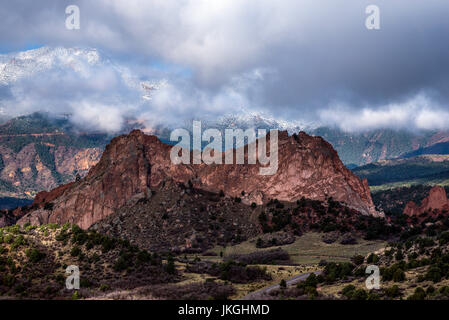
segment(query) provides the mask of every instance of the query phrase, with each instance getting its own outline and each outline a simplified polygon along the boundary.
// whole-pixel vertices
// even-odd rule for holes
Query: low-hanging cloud
[[[431,101],[423,95],[419,95],[411,99],[398,104],[391,104],[376,109],[368,107],[356,109],[345,106],[335,106],[320,111],[319,115],[322,123],[337,125],[344,130],[350,132],[382,128],[394,128],[408,130],[422,130],[449,129],[449,124],[447,120],[449,117],[449,111]]]
[[[213,117],[245,108],[251,110],[262,110],[284,119],[305,119],[338,126],[349,131],[386,127],[397,128],[436,129],[448,127],[442,117],[447,115],[449,108],[449,18],[449,2],[445,0],[381,0],[371,1],[349,0],[343,5],[338,1],[289,0],[281,1],[255,0],[188,0],[184,1],[164,0],[38,1],[19,1],[1,3],[0,22],[2,48],[19,49],[31,43],[69,47],[95,47],[119,64],[127,66],[137,79],[167,79],[167,85],[155,92],[151,100],[142,101],[140,89],[127,85],[117,71],[106,69],[94,69],[84,77],[55,72],[44,74],[40,83],[36,76],[0,90],[4,112],[36,110],[43,107],[73,111],[78,101],[84,113],[75,116],[77,122],[92,126],[96,123],[105,130],[116,130],[127,116],[143,117],[147,121],[172,123],[190,117]],[[79,5],[81,12],[81,29],[74,31],[65,29],[65,7],[70,4]],[[365,7],[374,3],[380,7],[381,30],[365,29]],[[100,119],[103,112],[118,120],[95,121],[87,119]],[[92,108],[91,116],[84,116]]]

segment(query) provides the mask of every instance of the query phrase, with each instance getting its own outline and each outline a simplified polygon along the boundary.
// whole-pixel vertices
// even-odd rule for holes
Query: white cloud
[[[123,122],[123,113],[127,108],[119,105],[111,106],[98,103],[94,104],[90,101],[79,101],[71,105],[73,112],[71,119],[72,122],[82,128],[89,130],[112,133],[117,132],[122,128]]]
[[[380,107],[376,109],[368,107],[358,109],[345,106],[336,106],[320,111],[319,116],[322,123],[329,125],[338,127],[345,131],[350,132],[384,128],[391,128],[415,130],[449,129],[449,112],[443,108],[433,103],[429,98],[421,94],[400,104],[392,104]]]
[[[449,20],[443,13],[449,11],[449,0],[377,0],[381,16],[381,30],[370,31],[365,28],[365,9],[370,1],[346,0],[344,7],[337,1],[291,0],[278,1],[266,0],[119,0],[77,0],[81,13],[81,29],[73,32],[65,28],[65,7],[69,1],[46,0],[36,1],[17,0],[13,2],[2,1],[0,13],[0,30],[0,42],[4,48],[20,48],[30,43],[69,47],[93,47],[123,66],[139,80],[167,80],[168,84],[149,101],[141,101],[141,90],[130,85],[121,72],[108,66],[104,68],[93,67],[88,63],[75,61],[66,65],[80,70],[73,76],[70,69],[37,73],[30,79],[17,82],[8,90],[0,90],[0,108],[10,114],[43,109],[73,111],[73,101],[82,101],[92,108],[96,106],[112,106],[121,108],[115,115],[120,118],[129,116],[144,117],[149,123],[160,121],[171,123],[193,117],[215,117],[245,108],[251,110],[267,110],[278,118],[335,123],[349,130],[383,127],[409,127],[406,121],[411,121],[414,128],[445,127],[444,121],[440,119],[449,105],[449,62],[448,58]],[[410,108],[405,104],[421,93],[430,91],[434,94],[426,96],[427,106]]]

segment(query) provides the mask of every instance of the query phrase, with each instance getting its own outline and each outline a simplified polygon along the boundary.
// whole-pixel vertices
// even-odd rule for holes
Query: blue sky
[[[0,54],[6,54],[15,52],[31,50],[40,48],[44,46],[45,45],[39,44],[26,44],[25,46],[21,46],[17,47],[18,46],[12,46],[6,43],[2,43],[1,45],[0,43]]]

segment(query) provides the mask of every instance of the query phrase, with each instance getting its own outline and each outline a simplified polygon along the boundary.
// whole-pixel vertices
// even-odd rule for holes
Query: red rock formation
[[[330,144],[320,137],[313,137],[301,132],[296,139],[285,132],[279,132],[279,168],[274,175],[259,175],[260,163],[252,165],[246,164],[207,165],[203,164],[195,165],[173,164],[170,159],[171,146],[163,143],[154,136],[146,135],[136,129],[129,134],[114,138],[106,148],[98,164],[93,167],[85,178],[36,197],[35,203],[40,209],[30,213],[18,221],[19,225],[29,221],[33,224],[71,222],[85,228],[102,219],[129,201],[151,196],[151,190],[157,190],[168,180],[185,183],[189,181],[197,188],[215,192],[222,190],[228,195],[235,197],[245,193],[242,201],[259,203],[272,198],[288,201],[295,201],[303,197],[318,200],[324,200],[329,196],[365,214],[381,215],[375,211],[366,179],[361,180],[345,167]],[[44,203],[49,201],[53,202],[53,210],[44,210]]]
[[[421,205],[417,205],[415,202],[411,201],[407,203],[404,209],[403,213],[411,217],[420,215],[426,212],[436,210],[441,213],[444,210],[449,211],[449,202],[444,188],[440,186],[434,186],[429,192],[429,196],[422,201]]]

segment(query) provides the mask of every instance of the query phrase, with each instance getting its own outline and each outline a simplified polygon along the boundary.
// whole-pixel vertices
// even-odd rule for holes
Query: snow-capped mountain
[[[42,48],[15,53],[0,55],[0,83],[4,85],[9,85],[23,78],[32,76],[38,73],[55,68],[69,68],[78,73],[83,73],[87,65],[107,64],[111,62],[100,58],[99,52],[95,49],[64,48],[60,47],[56,48],[42,47]]]
[[[147,100],[150,99],[153,91],[158,89],[166,83],[165,80],[143,80],[139,79],[126,67],[105,57],[99,50],[92,48],[70,48],[58,47],[54,48],[48,47],[41,47],[41,48],[20,52],[0,55],[0,85],[9,86],[22,79],[35,76],[40,73],[51,70],[57,70],[72,71],[82,77],[87,77],[93,67],[103,66],[111,68],[120,75],[124,83],[130,87],[141,91],[142,98]]]
[[[77,76],[90,81],[89,77],[100,68],[112,71],[120,77],[123,83],[134,92],[138,92],[143,103],[151,99],[155,92],[167,85],[167,79],[142,79],[135,75],[127,66],[120,62],[109,58],[98,49],[92,48],[41,47],[41,48],[20,52],[0,55],[0,86],[7,86],[12,88],[19,98],[26,97],[26,91],[13,89],[23,80],[37,78],[46,73],[57,72],[74,72]],[[317,124],[302,121],[277,119],[271,115],[257,111],[253,111],[242,108],[240,112],[225,115],[215,120],[207,121],[207,125],[223,128],[251,128],[258,128],[288,130],[290,133],[317,127]]]
[[[250,111],[242,109],[240,113],[233,114],[229,114],[219,118],[215,123],[217,126],[225,128],[247,128],[270,129],[286,130],[291,134],[300,131],[312,130],[319,127],[319,124],[314,122],[308,122],[300,120],[287,120],[276,118],[271,115],[262,112]]]

